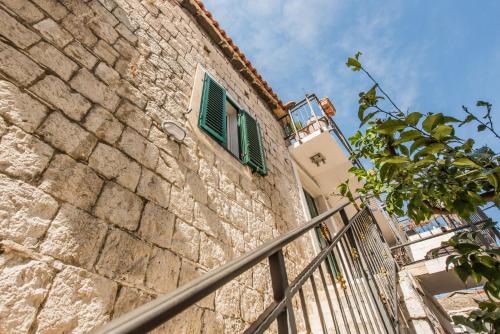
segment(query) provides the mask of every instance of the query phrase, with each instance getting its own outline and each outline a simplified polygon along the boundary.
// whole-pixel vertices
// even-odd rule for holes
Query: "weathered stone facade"
[[[280,126],[274,116],[272,103],[265,101],[245,67],[214,42],[213,33],[200,25],[192,14],[176,0],[0,0],[0,333],[84,333],[216,267],[303,222],[297,187]],[[263,177],[253,173],[189,122],[187,115],[195,71],[199,63],[223,84],[240,105],[245,106],[261,123],[269,175]],[[234,333],[243,330],[271,300],[267,264],[263,263],[157,330],[164,333]],[[302,268],[310,252],[307,239],[286,248],[286,261],[291,279]],[[187,138],[180,144],[168,139],[160,129],[161,122],[168,119],[178,121],[187,131]],[[183,1],[194,7],[194,1]]]

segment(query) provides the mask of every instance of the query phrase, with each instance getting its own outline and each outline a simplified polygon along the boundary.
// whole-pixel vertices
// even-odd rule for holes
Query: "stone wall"
[[[281,128],[267,105],[184,8],[174,1],[146,0],[59,0],[0,0],[0,293],[0,333],[84,333],[137,306],[177,287],[303,222],[299,198]],[[201,65],[225,85],[233,97],[259,119],[262,127],[269,174],[265,178],[252,173],[188,121],[186,114],[197,64]],[[267,263],[263,263],[159,329],[163,333],[236,333],[244,329],[271,300]],[[290,278],[295,276],[310,254],[309,240],[303,238],[285,250]],[[181,144],[169,140],[158,127],[166,119],[175,120],[187,128],[187,139]]]

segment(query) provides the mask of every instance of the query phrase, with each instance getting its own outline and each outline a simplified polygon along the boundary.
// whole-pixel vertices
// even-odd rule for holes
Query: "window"
[[[267,175],[267,171],[260,127],[259,123],[245,111],[238,107],[236,103],[228,96],[226,90],[207,74],[205,73],[202,94],[200,111],[198,121],[198,126],[214,139],[228,151],[243,163],[249,166],[255,171],[264,176]]]

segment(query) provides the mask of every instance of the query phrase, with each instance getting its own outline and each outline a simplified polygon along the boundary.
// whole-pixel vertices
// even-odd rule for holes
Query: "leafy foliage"
[[[485,332],[500,333],[500,309],[497,304],[500,299],[500,251],[498,248],[494,249],[488,249],[478,244],[479,230],[469,232],[462,232],[455,235],[442,245],[454,248],[454,253],[447,258],[446,263],[447,270],[452,265],[457,274],[464,283],[470,278],[479,284],[483,279],[487,281],[483,288],[490,300],[477,303],[480,309],[472,311],[469,317],[457,316],[453,317],[454,322],[471,328],[478,332]],[[490,222],[481,227],[481,230],[487,230],[495,227],[495,222]]]
[[[361,159],[369,160],[374,167],[368,170],[356,163],[350,170],[364,185],[355,191],[361,195],[371,195],[384,199],[389,213],[408,217],[417,223],[429,220],[433,214],[457,214],[466,220],[478,207],[490,202],[499,205],[500,156],[488,147],[475,147],[474,138],[462,139],[457,136],[456,129],[470,122],[477,122],[477,131],[489,130],[496,138],[500,137],[495,131],[492,120],[492,104],[479,100],[475,106],[485,111],[484,116],[477,116],[463,106],[466,117],[462,120],[441,113],[403,112],[359,61],[360,52],[348,59],[346,65],[354,71],[366,74],[374,84],[368,91],[359,93],[358,116],[361,128],[349,139],[353,149],[351,158],[355,163]],[[484,288],[491,300],[479,304],[480,309],[474,312],[467,318],[457,318],[456,321],[473,328],[497,328],[500,317],[499,299],[500,281],[499,250],[486,250],[476,242],[476,235],[471,232],[464,232],[453,237],[447,245],[453,248],[455,252],[448,260],[449,265],[453,264],[455,271],[464,282],[470,277],[478,282],[484,278],[487,282]],[[339,188],[341,194],[353,199],[347,180]]]

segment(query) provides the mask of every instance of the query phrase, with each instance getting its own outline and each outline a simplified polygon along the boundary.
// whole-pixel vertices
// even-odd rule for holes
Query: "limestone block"
[[[91,1],[90,3],[89,1],[89,6],[95,14],[97,18],[101,21],[105,22],[111,26],[116,26],[119,22],[109,11],[111,10],[106,8],[102,5],[104,1]],[[109,4],[113,1],[108,1]]]
[[[165,153],[162,151],[160,151],[160,156],[156,170],[156,172],[170,182],[178,187],[184,187],[186,179],[186,174],[187,172],[184,166],[179,165],[178,160]]]
[[[112,281],[84,270],[74,267],[67,266],[56,276],[46,302],[37,319],[38,325],[35,332],[40,334],[59,333],[87,333],[109,321],[109,315],[112,309],[117,289],[117,284]]]
[[[253,288],[262,293],[268,291],[270,284],[270,273],[269,268],[267,265],[262,264],[255,266],[252,271],[252,274]]]
[[[22,86],[30,85],[29,84],[38,78],[43,74],[43,70],[37,64],[20,52],[11,47],[0,42],[0,71],[1,71],[13,79]],[[1,9],[0,12],[0,23],[1,19]]]
[[[54,272],[45,263],[25,258],[13,253],[3,253],[0,257],[0,296],[0,330],[1,333],[24,334],[30,333],[30,328],[35,319],[38,309],[47,295]]]
[[[166,293],[176,289],[180,270],[181,262],[180,258],[170,251],[154,247],[151,255],[146,274],[146,286],[160,293]]]
[[[175,186],[173,186],[171,190],[171,198],[169,206],[169,210],[182,219],[187,222],[191,223],[193,219],[193,215],[194,201],[190,190],[186,187],[182,189]]]
[[[32,3],[23,1],[15,0],[3,0],[2,3],[18,15],[24,20],[29,23],[33,23],[39,21],[44,18],[44,14],[34,5]]]
[[[194,211],[194,216],[193,225],[200,230],[211,236],[216,238],[220,240],[226,239],[224,232],[220,224],[219,220],[220,220],[216,213],[210,209],[206,206],[198,202],[195,202]]]
[[[67,81],[71,77],[72,73],[78,69],[77,64],[72,61],[61,52],[51,45],[42,41],[30,48],[29,51],[30,55],[39,62],[51,69],[63,79]]]
[[[63,28],[57,23],[53,20],[48,18],[34,25],[33,28],[39,31],[44,38],[53,44],[61,48],[65,46],[74,39],[73,38],[70,33]]]
[[[227,223],[221,222],[221,228],[222,228],[224,232],[223,232],[226,239],[220,241],[225,241],[225,240],[229,241],[231,245],[235,251],[235,256],[239,255],[245,251],[245,243],[244,236],[243,232],[239,230],[232,225]]]
[[[3,10],[0,9],[0,22],[2,22],[2,29],[0,30],[0,34],[6,38],[11,41],[19,47],[23,49],[37,42],[41,38],[36,34],[26,28],[15,19],[8,14]]]
[[[243,333],[247,325],[240,319],[233,318],[229,317],[225,317],[224,320],[224,334],[239,333]],[[271,332],[270,334],[275,334]]]
[[[229,214],[227,218],[229,223],[236,227],[237,228],[243,231],[247,231],[248,217],[248,212],[236,203],[231,203],[230,206]]]
[[[115,113],[116,117],[129,126],[134,129],[140,134],[147,138],[152,122],[151,118],[144,113],[144,112],[128,102],[124,102]]]
[[[166,210],[152,202],[148,202],[146,205],[142,214],[142,218],[140,223],[139,234],[145,239],[162,247],[169,248],[171,245],[174,228],[175,216]]]
[[[91,46],[97,42],[97,38],[85,23],[85,20],[88,18],[84,15],[77,15],[71,14],[66,16],[62,22],[63,27],[69,31],[76,39],[87,46]]]
[[[139,27],[138,26],[136,22],[134,22],[130,21],[129,16],[125,10],[119,6],[117,6],[113,11],[114,16],[130,30],[134,30]]]
[[[147,98],[141,93],[139,89],[136,88],[127,81],[122,79],[118,84],[114,86],[117,94],[122,97],[125,98],[136,105],[142,109],[146,107],[147,102]]]
[[[142,284],[145,276],[146,268],[151,251],[151,247],[139,240],[120,230],[112,230],[109,234],[106,240],[104,248],[96,266],[98,272],[108,277],[134,284]]]
[[[57,108],[61,109],[67,116],[74,120],[80,121],[91,106],[90,102],[80,95],[80,94],[72,92],[69,86],[57,77],[49,75],[30,88],[31,91]]]
[[[118,96],[107,86],[99,80],[91,73],[85,69],[80,69],[76,76],[71,80],[70,84],[72,88],[73,88],[92,101],[101,105],[111,111],[114,111],[119,101]]]
[[[111,113],[102,107],[97,106],[92,108],[86,117],[83,126],[88,130],[95,134],[99,138],[113,145],[118,139],[123,131],[124,127],[122,123],[117,120]]]
[[[132,192],[115,183],[107,182],[97,202],[95,210],[95,215],[111,223],[130,230],[135,230],[137,227],[140,219],[143,206],[142,200]]]
[[[100,38],[107,42],[107,43],[111,44],[115,43],[115,42],[119,36],[115,29],[114,30],[113,26],[96,16],[97,17],[95,17],[89,21],[88,25],[93,32]]]
[[[204,310],[202,321],[203,326],[202,329],[202,333],[205,334],[219,334],[224,333],[224,322],[222,316],[217,314],[216,312],[209,310]]]
[[[227,175],[223,173],[220,173],[219,178],[219,188],[227,197],[231,199],[235,199],[236,198],[235,193],[235,185]]]
[[[208,204],[208,192],[207,187],[202,180],[198,174],[192,172],[188,172],[186,179],[187,187],[192,196],[194,200],[206,205]]]
[[[75,159],[87,159],[90,154],[97,143],[97,138],[89,132],[88,132],[75,123],[71,122],[60,113],[58,112],[52,112],[47,118],[37,131],[44,139],[55,147],[65,152]]]
[[[200,250],[200,258],[199,262],[201,264],[209,269],[213,269],[221,266],[233,257],[233,252],[227,246],[222,243],[211,237],[206,235],[205,233],[201,233]]]
[[[200,234],[197,229],[193,227],[179,219],[176,219],[175,228],[172,240],[172,250],[193,261],[197,262],[199,258],[199,254]]]
[[[236,318],[240,318],[241,314],[240,305],[242,288],[237,281],[231,281],[225,285],[218,290],[217,289],[215,300],[215,310],[220,313],[226,316]]]
[[[158,164],[159,151],[157,147],[143,137],[139,135],[136,131],[132,129],[127,127],[123,133],[118,145],[120,149],[129,155],[133,158],[138,162],[147,167],[154,170]]]
[[[99,143],[89,159],[89,166],[96,170],[107,178],[112,180],[132,191],[135,191],[137,185],[141,174],[141,168],[140,166],[118,150],[110,146],[100,143]]]
[[[68,12],[66,8],[57,1],[55,0],[33,0],[33,3],[34,2],[44,10],[57,21],[63,18],[67,15]]]
[[[122,38],[121,38],[116,41],[114,47],[121,55],[123,59],[130,60],[136,59],[140,56],[139,55],[138,51],[124,39]]]
[[[236,196],[236,202],[244,208],[249,211],[253,210],[252,209],[252,200],[250,196],[244,191],[240,188],[238,187],[237,186],[235,190]]]
[[[112,66],[118,57],[118,53],[108,44],[102,40],[98,40],[94,47],[94,53],[106,62],[108,63],[108,65]]]
[[[67,55],[80,64],[88,69],[92,69],[96,63],[98,59],[78,42],[74,41],[65,48],[64,51]]]
[[[198,174],[205,184],[213,188],[218,188],[219,180],[219,175],[217,169],[206,160],[204,159],[200,159],[199,164],[199,169]]]
[[[181,145],[180,155],[180,159],[181,163],[189,169],[195,172],[197,172],[197,171],[199,167],[199,160],[196,154],[196,148],[190,148],[185,145]]]
[[[138,38],[122,23],[119,24],[119,25],[115,27],[116,31],[122,36],[126,39],[133,44],[134,44],[137,42]]]
[[[177,159],[178,158],[180,149],[179,144],[172,140],[168,139],[167,135],[157,127],[153,126],[150,131],[149,136],[149,140],[162,150],[169,154],[171,156]]]
[[[193,306],[184,311],[156,329],[150,332],[152,334],[190,334],[201,333],[202,321],[203,310],[199,307]]]
[[[107,65],[103,62],[100,62],[98,66],[96,67],[95,72],[96,76],[104,82],[109,85],[114,85],[118,83],[120,79],[120,76],[118,72],[117,72],[112,68]]]
[[[103,182],[90,167],[79,163],[65,155],[61,154],[55,156],[44,174],[40,188],[45,191],[60,199],[68,202],[79,208],[89,211],[95,202],[102,186]]]
[[[53,149],[48,145],[36,138],[28,134],[16,127],[11,127],[7,133],[0,139],[0,170],[7,174],[27,180],[33,180],[41,174],[48,164],[53,153]]]
[[[263,297],[260,293],[250,288],[244,287],[242,292],[241,301],[241,315],[243,320],[250,323],[254,322],[263,311],[264,310]]]
[[[38,127],[47,114],[47,108],[29,95],[21,92],[15,85],[7,81],[0,80],[0,115],[4,117],[7,121],[11,122],[25,131],[31,133]]]
[[[58,208],[58,204],[53,198],[34,187],[21,181],[11,179],[8,177],[0,174],[0,238],[9,239],[24,244],[33,245],[46,232],[50,222],[56,213]]]
[[[0,137],[4,135],[7,131],[8,126],[5,122],[3,118],[3,117],[0,116]]]
[[[207,271],[201,267],[201,266],[186,259],[182,259],[181,269],[179,279],[179,287],[184,285],[205,274]],[[214,310],[215,306],[215,293],[212,293],[204,298],[196,304],[200,307],[209,309]]]
[[[167,208],[169,204],[170,200],[170,193],[171,185],[166,181],[156,174],[144,168],[143,168],[140,180],[137,189],[137,194],[156,203],[165,208]]]
[[[41,251],[65,262],[66,263],[90,269],[95,262],[106,233],[107,228],[106,224],[85,212],[68,204],[63,204],[57,215],[50,226],[45,239],[40,247]]]
[[[153,296],[146,293],[140,290],[124,286],[123,285],[120,289],[115,305],[113,313],[113,318],[116,318],[128,312],[133,310],[142,305],[152,300]]]

